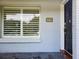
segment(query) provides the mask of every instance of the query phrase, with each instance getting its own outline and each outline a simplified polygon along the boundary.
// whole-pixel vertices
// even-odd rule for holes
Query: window
[[[26,8],[22,7],[24,8],[20,7],[6,7],[4,8],[3,9],[3,37],[39,37],[39,19],[40,15],[39,12],[39,8],[35,8],[31,7],[33,8],[29,7],[24,7]]]

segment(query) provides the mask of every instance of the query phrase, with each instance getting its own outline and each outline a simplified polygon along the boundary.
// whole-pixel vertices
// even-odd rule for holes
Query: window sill
[[[7,43],[11,42],[9,43],[13,42],[11,43],[16,42],[14,43],[19,42],[17,43],[26,42],[40,42],[39,36],[38,38],[0,38],[0,43],[6,43],[9,42]]]

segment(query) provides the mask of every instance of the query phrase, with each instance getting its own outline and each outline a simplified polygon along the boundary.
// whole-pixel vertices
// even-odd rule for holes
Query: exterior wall
[[[61,33],[61,29],[63,29],[60,24],[60,15],[61,17],[60,10],[60,5],[59,4],[55,4],[49,3],[50,2],[43,4],[45,3],[34,3],[36,2],[32,3],[33,2],[29,3],[29,4],[33,3],[31,4],[37,4],[34,6],[38,5],[41,6],[40,15],[41,13],[40,26],[40,40],[42,41],[38,42],[28,43],[30,42],[26,43],[0,43],[0,52],[60,52],[58,51],[62,48],[61,47],[63,48],[63,45],[62,44],[64,44],[62,40],[62,42],[60,46],[60,44],[61,38],[60,40],[61,36],[63,41],[63,37],[60,35],[64,32]],[[51,23],[47,23],[46,21],[46,17],[49,17],[47,16],[52,17],[53,17],[53,22]],[[19,3],[13,3],[15,2],[11,3],[13,2],[9,3],[11,2],[8,3],[12,4],[13,7],[13,5],[17,6],[15,5],[20,6],[18,5],[22,6],[21,5],[23,6],[23,4],[18,2]],[[28,6],[28,3],[27,3],[25,4],[24,5],[24,6]],[[7,1],[6,3],[8,4]]]
[[[77,59],[79,59],[79,0],[76,0],[76,47]]]
[[[77,3],[76,6],[76,28],[77,26],[76,31],[76,41],[77,53],[77,59],[79,59],[79,0],[77,0],[76,3]]]
[[[79,0],[73,0],[73,59],[79,59]]]

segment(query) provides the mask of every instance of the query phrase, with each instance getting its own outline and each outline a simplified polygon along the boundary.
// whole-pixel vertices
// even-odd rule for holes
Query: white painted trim
[[[39,18],[39,36],[22,36],[23,35],[23,29],[21,29],[21,35],[20,36],[4,36],[4,34],[3,34],[4,31],[3,29],[4,29],[4,17],[3,16],[4,16],[4,14],[2,15],[3,18],[2,18],[2,22],[3,24],[2,24],[2,30],[3,30],[2,32],[2,38],[0,39],[0,42],[40,42],[40,39],[39,38],[40,38],[40,18]],[[40,13],[40,9],[39,8],[41,7],[38,8],[37,7],[34,7],[34,8],[33,7],[3,7],[3,9],[5,8],[15,8],[15,9],[18,9],[19,8],[19,10],[21,10],[21,16],[23,14],[23,11],[22,11],[23,9],[28,9],[29,8],[29,9],[39,9],[39,13]],[[21,22],[21,28],[23,28],[22,24],[23,24],[23,22]],[[23,18],[21,17],[21,19]],[[1,12],[4,13],[4,12]],[[23,20],[20,20],[23,21]],[[20,40],[22,40],[20,41]],[[3,11],[3,10],[2,10]]]
[[[60,6],[60,44],[61,50],[64,50],[64,5],[62,3]]]
[[[9,43],[13,42],[14,43],[19,42],[17,43],[22,42],[20,43],[27,42],[40,42],[40,39],[38,38],[1,38],[0,41],[0,43]]]
[[[20,27],[20,33],[22,37],[23,35],[23,21],[22,17],[23,13],[23,9],[20,9],[21,13],[21,20],[20,24],[21,22]]]
[[[3,12],[4,9],[2,7],[2,38],[4,36],[3,32],[4,34],[4,29],[3,31],[4,27],[4,10]]]
[[[7,6],[2,8],[8,8],[19,9],[38,9],[39,11],[40,7],[41,6],[28,6],[24,7],[14,6]]]

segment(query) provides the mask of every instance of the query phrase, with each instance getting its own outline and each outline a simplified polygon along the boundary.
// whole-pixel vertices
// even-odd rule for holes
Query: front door
[[[72,0],[70,0],[65,4],[64,8],[65,14],[65,22],[64,20],[65,24],[65,36],[64,34],[65,38],[65,50],[72,54]]]

